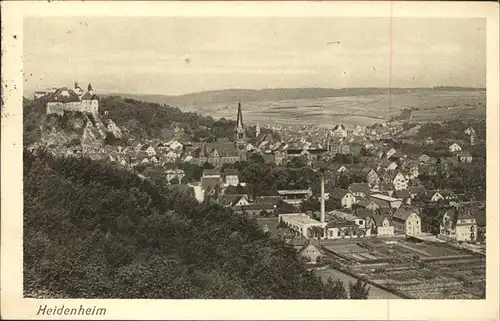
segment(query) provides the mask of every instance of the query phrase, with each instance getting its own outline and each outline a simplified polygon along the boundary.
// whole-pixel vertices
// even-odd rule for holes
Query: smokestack
[[[321,200],[320,198],[321,208],[320,220],[323,224],[325,221],[325,202],[324,183],[324,173],[322,173],[321,178]]]

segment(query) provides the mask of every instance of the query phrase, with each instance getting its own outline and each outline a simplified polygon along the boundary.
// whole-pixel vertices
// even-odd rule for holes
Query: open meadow
[[[415,92],[387,95],[361,95],[345,97],[334,97],[272,101],[258,101],[242,102],[245,116],[245,123],[250,124],[260,123],[273,124],[314,124],[326,127],[330,127],[338,123],[342,123],[351,128],[356,125],[367,126],[385,121],[400,114],[404,109],[413,109],[411,121],[416,122],[484,117],[486,112],[486,91],[443,91],[441,92]],[[205,115],[210,115],[217,118],[233,119],[236,113],[237,103],[222,103],[185,106],[180,106],[183,111],[195,111]]]

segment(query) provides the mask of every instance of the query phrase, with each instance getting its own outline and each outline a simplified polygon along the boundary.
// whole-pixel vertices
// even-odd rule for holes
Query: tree
[[[368,299],[370,288],[367,284],[358,279],[356,283],[354,284],[351,282],[349,282],[349,285],[350,299]]]
[[[333,281],[332,277],[328,278],[327,285],[331,288],[333,293],[335,293],[336,298],[341,299],[348,299],[347,291],[346,290],[344,284],[344,282],[338,279]]]

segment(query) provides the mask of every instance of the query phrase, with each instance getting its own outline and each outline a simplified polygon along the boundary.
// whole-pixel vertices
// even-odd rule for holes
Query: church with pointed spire
[[[246,161],[247,157],[247,149],[246,151],[247,140],[245,132],[245,127],[244,127],[242,111],[241,107],[241,103],[238,103],[238,107],[236,124],[235,129],[235,135],[234,140],[237,148],[240,161]]]

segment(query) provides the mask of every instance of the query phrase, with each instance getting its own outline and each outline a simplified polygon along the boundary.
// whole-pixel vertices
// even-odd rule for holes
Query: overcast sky
[[[74,80],[79,80],[82,85],[92,82],[95,91],[155,94],[181,94],[201,91],[234,88],[247,88],[251,89],[301,87],[414,87],[448,85],[485,87],[486,69],[486,40],[485,21],[481,19],[435,18],[344,18],[327,17],[311,18],[82,18],[26,18],[24,25],[24,53],[25,91],[30,92],[51,87],[72,86]]]

